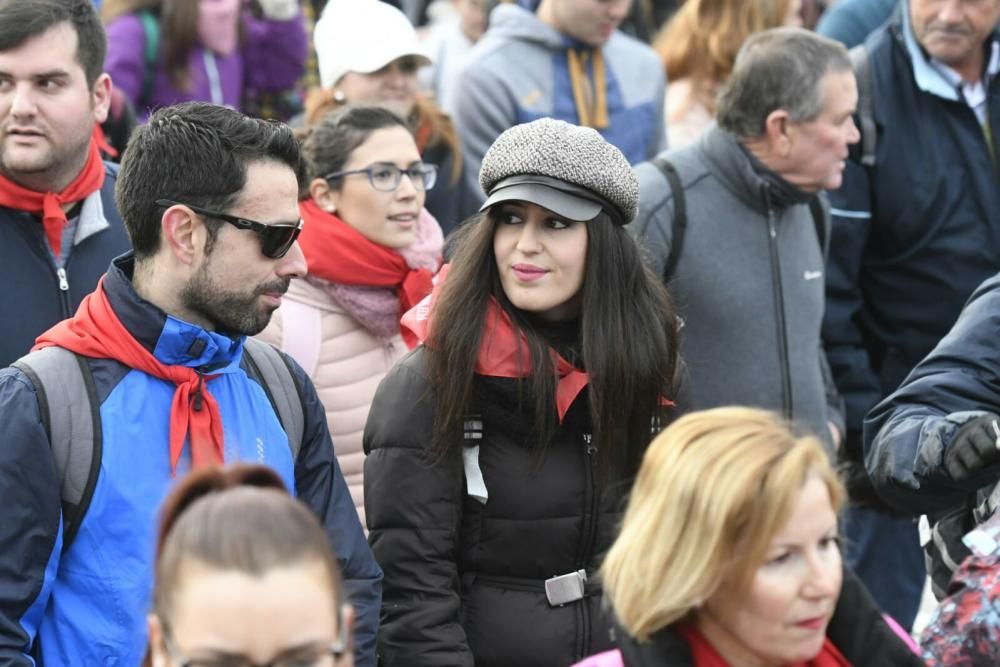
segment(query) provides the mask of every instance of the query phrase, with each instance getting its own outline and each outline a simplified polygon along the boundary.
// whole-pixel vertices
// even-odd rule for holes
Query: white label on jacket
[[[476,446],[463,448],[463,454],[464,468],[468,495],[482,504],[486,504],[488,497],[488,493],[479,463],[479,456],[480,448],[477,444]]]

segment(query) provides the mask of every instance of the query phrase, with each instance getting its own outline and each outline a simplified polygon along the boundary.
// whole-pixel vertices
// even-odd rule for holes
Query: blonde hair
[[[691,102],[698,101],[714,115],[716,88],[727,80],[733,68],[737,53],[745,40],[752,34],[784,25],[792,0],[686,0],[653,40],[652,46],[660,56],[669,80],[691,79]]]
[[[609,551],[601,570],[604,590],[623,628],[640,640],[685,617],[709,598],[723,583],[747,589],[757,568],[763,563],[772,540],[790,518],[795,498],[809,476],[817,475],[827,487],[834,511],[839,511],[844,497],[843,487],[817,437],[797,437],[785,423],[769,412],[751,408],[729,407],[693,413],[678,420],[655,439],[646,451],[623,521],[621,533]]]

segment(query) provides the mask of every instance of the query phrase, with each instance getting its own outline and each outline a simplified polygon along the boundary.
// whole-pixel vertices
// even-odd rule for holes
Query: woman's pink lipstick
[[[518,279],[525,282],[532,282],[544,277],[548,270],[529,264],[516,264],[512,266],[512,270]]]
[[[797,627],[799,627],[810,630],[818,630],[823,628],[827,621],[827,616],[822,616],[811,619],[808,619],[796,624]]]

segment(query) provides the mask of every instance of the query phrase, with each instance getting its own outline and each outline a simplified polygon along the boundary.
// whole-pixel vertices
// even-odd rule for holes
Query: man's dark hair
[[[156,254],[160,243],[160,231],[163,208],[155,203],[160,198],[226,213],[234,205],[245,186],[248,164],[259,161],[273,161],[288,165],[301,183],[303,170],[299,146],[290,128],[281,123],[253,118],[229,108],[202,102],[189,102],[157,110],[150,118],[148,124],[138,128],[130,139],[124,154],[116,186],[116,198],[121,215],[132,241],[136,259],[141,260]],[[222,223],[206,218],[206,226],[212,243]]]
[[[90,0],[0,0],[0,52],[12,50],[22,45],[29,40],[64,22],[69,22],[77,34],[78,40],[76,60],[84,70],[88,86],[92,86],[103,71],[107,45],[106,34],[95,9]]]

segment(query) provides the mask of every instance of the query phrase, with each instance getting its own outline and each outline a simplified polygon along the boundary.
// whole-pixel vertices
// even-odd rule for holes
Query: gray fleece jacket
[[[679,172],[686,199],[688,224],[683,246],[669,286],[683,321],[681,349],[690,377],[691,403],[694,410],[738,403],[773,410],[818,435],[828,447],[832,445],[827,422],[832,422],[843,432],[842,408],[827,365],[820,337],[824,305],[824,254],[804,192],[799,203],[779,206],[768,183],[733,136],[713,126],[693,145],[665,154]],[[662,275],[672,242],[673,202],[666,179],[655,165],[646,162],[635,169],[640,182],[640,212],[629,228],[649,253],[652,267]],[[824,234],[829,236],[829,219],[826,215]]]
[[[570,80],[567,51],[571,48],[587,56],[593,49],[576,42],[540,20],[533,12],[513,4],[501,4],[491,13],[489,30],[471,52],[469,62],[461,74],[455,119],[467,160],[467,173],[475,182],[470,184],[470,191],[477,191],[480,163],[487,150],[502,132],[512,126],[545,117],[551,117],[575,124],[580,123]],[[601,49],[605,67],[605,85],[609,125],[599,130],[606,140],[620,149],[632,165],[648,160],[666,147],[663,114],[665,74],[658,56],[650,47],[617,30]],[[591,65],[587,67],[588,78],[593,81],[594,73]]]

